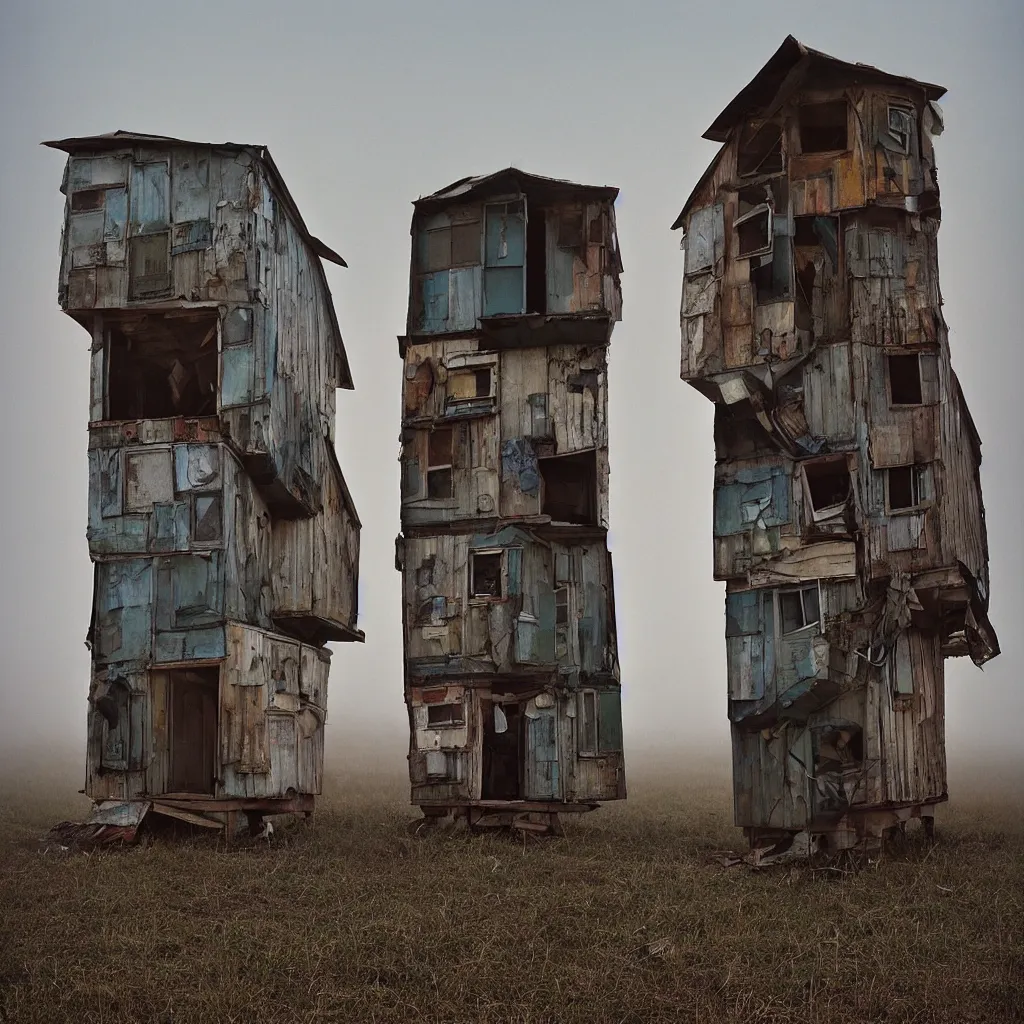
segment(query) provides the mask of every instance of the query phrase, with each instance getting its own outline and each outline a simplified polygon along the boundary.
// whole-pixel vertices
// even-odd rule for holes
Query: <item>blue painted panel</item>
[[[524,312],[524,276],[522,267],[507,267],[495,268],[487,267],[484,272],[484,316],[490,316],[508,314],[519,314]]]
[[[145,514],[135,514],[91,522],[86,533],[92,555],[144,553],[149,549],[150,535],[150,516]]]
[[[117,661],[146,660],[151,649],[152,621],[152,565],[149,559],[127,559],[114,562],[96,563],[96,629],[94,639],[94,652],[97,660],[102,662]]]
[[[154,503],[153,533],[150,543],[150,550],[157,552],[184,551],[188,550],[190,538],[190,507],[188,502],[175,502],[171,503]]]
[[[207,491],[221,488],[221,453],[218,445],[204,444],[179,444],[174,446],[175,491],[180,494],[195,489]]]
[[[123,188],[106,189],[104,207],[104,222],[103,241],[122,241],[125,237],[128,214],[128,199],[127,190]]]
[[[252,400],[253,380],[253,348],[251,344],[224,347],[222,356],[221,407],[249,404]]]
[[[449,314],[449,270],[444,270],[422,276],[421,282],[423,301],[423,320],[420,328],[425,332],[432,333],[446,331]]]
[[[598,697],[599,704],[598,725],[598,752],[603,753],[621,752],[623,748],[622,735],[621,702],[620,690],[600,691]]]
[[[540,487],[540,477],[537,457],[531,444],[524,438],[512,438],[505,441],[502,446],[502,473],[505,480],[517,482],[521,492],[530,495],[538,495]]]
[[[536,543],[536,538],[522,530],[510,526],[492,534],[477,534],[472,536],[470,543],[470,548],[475,550],[491,548],[522,546]]]
[[[154,661],[159,663],[222,658],[226,656],[224,628],[220,626],[214,626],[189,630],[158,633],[155,640]]]
[[[482,268],[478,265],[473,267],[453,268],[450,272],[450,308],[448,312],[448,329],[453,331],[474,329],[478,318],[481,314]]]
[[[196,626],[218,620],[223,612],[223,582],[221,578],[218,553],[214,551],[210,557],[192,556],[181,556],[173,559],[172,574],[174,593],[174,626],[179,628]]]
[[[523,313],[524,306],[525,222],[521,202],[488,206],[486,210],[484,289],[483,312],[485,316]]]
[[[132,166],[130,203],[132,234],[164,230],[169,225],[169,178],[168,165],[164,163],[149,163]]]
[[[787,467],[777,465],[760,467],[738,471],[733,482],[716,484],[714,499],[714,534],[721,537],[745,532],[755,527],[764,528],[776,527],[790,521],[790,479]]]
[[[559,771],[555,708],[537,708],[535,718],[527,718],[527,799],[556,799],[559,794]]]
[[[519,596],[522,592],[522,571],[523,549],[514,547],[508,549],[508,557],[507,561],[508,571],[508,592],[510,596]]]
[[[521,203],[514,203],[490,205],[486,208],[485,253],[485,266],[489,268],[494,267],[522,267],[525,263],[525,221]]]
[[[761,628],[760,618],[761,592],[755,590],[726,595],[726,638],[759,633]]]

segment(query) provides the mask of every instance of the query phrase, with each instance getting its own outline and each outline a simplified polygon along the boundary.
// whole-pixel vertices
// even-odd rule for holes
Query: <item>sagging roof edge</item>
[[[290,213],[303,239],[316,256],[342,267],[348,267],[347,261],[308,230],[297,205],[267,147],[259,144],[246,144],[230,142],[218,143],[200,142],[165,136],[119,131],[100,135],[45,141],[41,145],[73,155],[84,150],[116,149],[138,144],[156,147],[189,146],[251,153],[265,166],[271,179],[274,190]],[[340,362],[339,387],[348,390],[354,389],[351,372],[333,300],[322,263],[317,263],[333,331],[337,340],[336,347]]]
[[[675,230],[685,225],[685,220],[696,197],[705,184],[712,176],[726,148],[725,144],[723,144],[699,179],[686,200],[681,211],[671,226],[671,230]]]
[[[508,178],[523,189],[567,194],[578,193],[597,199],[613,201],[619,193],[618,187],[580,184],[566,179],[558,179],[532,174],[511,166],[489,174],[462,178],[435,192],[414,201],[413,206],[417,210],[440,207],[475,196],[501,192],[500,184]]]
[[[751,110],[764,105],[776,95],[786,77],[802,59],[809,59],[812,68],[825,66],[846,72],[853,77],[871,81],[897,83],[923,89],[929,100],[937,100],[947,91],[943,86],[893,74],[867,64],[847,62],[802,44],[793,35],[788,35],[780,46],[750,81],[727,105],[702,136],[710,141],[725,142],[730,132]]]

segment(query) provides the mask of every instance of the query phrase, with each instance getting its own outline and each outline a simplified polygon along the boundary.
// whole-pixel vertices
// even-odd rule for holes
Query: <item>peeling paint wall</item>
[[[403,338],[402,527],[396,566],[402,572],[406,701],[410,712],[410,774],[413,802],[426,806],[493,800],[534,800],[563,805],[625,796],[612,574],[606,539],[608,520],[607,343],[620,306],[613,205],[569,194],[560,202],[534,200],[526,182],[523,194],[502,192],[475,199],[459,184],[457,201],[438,207],[433,196],[414,216],[408,337]],[[495,316],[495,281],[508,308]]]
[[[715,402],[714,574],[726,583],[726,637],[733,744],[736,820],[754,840],[775,830],[855,831],[879,826],[873,812],[928,805],[946,797],[943,727],[943,657],[969,653],[979,664],[999,651],[988,619],[987,549],[979,480],[980,444],[952,369],[938,281],[937,235],[940,212],[931,133],[942,129],[926,86],[869,69],[867,78],[814,51],[782,86],[768,76],[747,88],[761,91],[742,116],[735,110],[721,150],[680,216],[686,251],[681,313],[682,377]]]
[[[91,333],[88,541],[95,566],[87,788],[93,799],[126,799],[177,792],[208,800],[265,800],[320,792],[329,653],[322,645],[328,639],[356,640],[359,521],[334,452],[335,389],[352,383],[320,256],[341,260],[309,235],[268,154],[262,147],[215,146],[120,134],[53,144],[70,153],[63,190],[67,196],[59,291],[60,304]]]

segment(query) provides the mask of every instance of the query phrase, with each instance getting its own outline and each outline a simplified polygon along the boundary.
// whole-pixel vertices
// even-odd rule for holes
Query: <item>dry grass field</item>
[[[1024,1020],[1024,800],[1008,769],[953,772],[954,803],[939,817],[936,846],[914,837],[856,874],[788,867],[757,873],[716,863],[714,851],[738,847],[739,833],[731,828],[728,781],[722,771],[665,760],[632,763],[630,800],[568,824],[564,838],[530,841],[456,835],[409,839],[401,757],[336,762],[314,825],[276,833],[272,843],[245,842],[228,849],[205,837],[85,855],[41,854],[37,839],[54,820],[85,814],[75,760],[37,775],[24,759],[6,768],[4,780],[35,778],[31,785],[0,787],[0,1022],[294,1022],[302,1021],[587,1022],[1000,1022]]]

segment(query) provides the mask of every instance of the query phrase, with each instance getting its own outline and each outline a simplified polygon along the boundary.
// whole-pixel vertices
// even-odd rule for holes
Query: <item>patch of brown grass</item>
[[[4,867],[0,882],[0,1021],[275,1022],[321,1021],[572,1022],[1000,1022],[1024,1019],[1024,809],[1020,796],[992,796],[985,777],[954,779],[955,803],[940,819],[935,847],[914,839],[858,874],[824,876],[802,868],[759,873],[719,867],[708,854],[740,845],[741,835],[731,827],[729,779],[719,768],[638,762],[630,768],[630,800],[567,823],[565,838],[540,842],[444,835],[410,840],[403,761],[382,755],[375,764],[337,763],[313,825],[276,833],[273,842],[224,848],[204,839],[66,857],[40,854],[34,840],[50,823],[88,809],[74,794],[77,764],[32,791],[0,796],[0,838]]]

